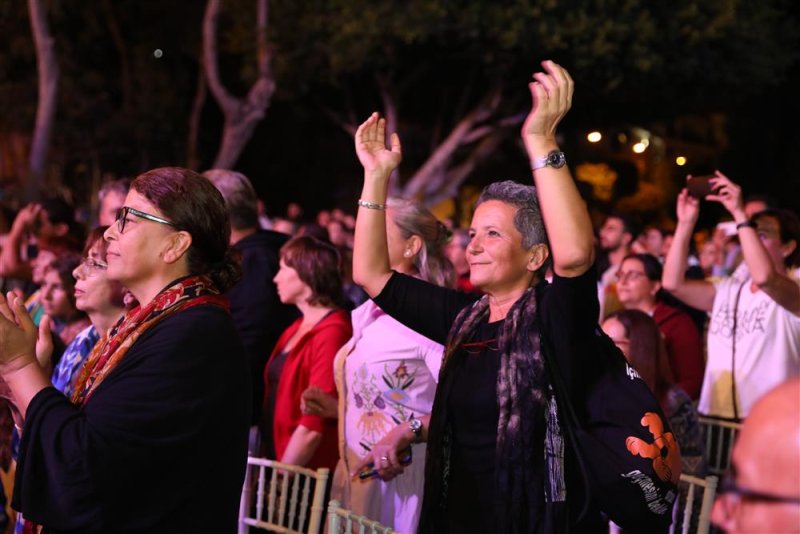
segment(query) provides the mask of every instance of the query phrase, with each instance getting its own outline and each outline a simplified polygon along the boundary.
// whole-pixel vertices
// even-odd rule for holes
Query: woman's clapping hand
[[[14,370],[25,365],[35,358],[35,349],[39,333],[30,316],[26,310],[22,298],[10,291],[5,299],[0,295],[0,368],[3,373]]]

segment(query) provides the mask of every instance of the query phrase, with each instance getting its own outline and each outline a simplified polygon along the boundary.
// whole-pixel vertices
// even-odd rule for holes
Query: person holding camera
[[[662,281],[663,288],[691,306],[710,312],[706,369],[698,408],[701,414],[736,420],[744,418],[758,399],[778,384],[800,373],[800,281],[790,275],[791,268],[800,265],[800,221],[795,213],[779,209],[770,209],[759,212],[749,219],[744,209],[741,188],[717,170],[709,182],[711,192],[704,196],[705,200],[722,204],[734,219],[746,268],[738,269],[730,276],[714,281],[686,280],[684,276],[688,249],[694,227],[698,218],[701,198],[688,187],[682,190],[677,199],[677,224],[673,244],[666,257]]]

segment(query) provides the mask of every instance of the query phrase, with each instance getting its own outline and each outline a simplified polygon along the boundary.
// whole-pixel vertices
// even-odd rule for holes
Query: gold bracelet
[[[364,207],[364,208],[377,210],[384,211],[386,208],[386,204],[375,203],[359,199],[357,202],[358,206]]]

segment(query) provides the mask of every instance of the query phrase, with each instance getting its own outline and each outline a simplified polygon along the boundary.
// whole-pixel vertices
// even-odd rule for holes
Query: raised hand
[[[676,206],[676,214],[678,221],[687,223],[694,225],[698,219],[699,213],[700,200],[690,195],[687,188],[683,188],[678,196]],[[689,175],[686,180],[691,179]]]
[[[41,205],[34,203],[30,203],[21,209],[18,213],[11,227],[18,232],[26,231],[31,232],[35,229],[35,222],[40,216],[42,212],[42,208]]]
[[[533,74],[534,81],[529,83],[529,87],[532,98],[532,108],[525,121],[522,128],[522,137],[529,151],[537,146],[542,141],[554,141],[557,125],[571,107],[574,85],[573,81],[565,69],[550,60],[541,62],[545,72],[538,72]]]
[[[385,120],[375,111],[365,122],[360,125],[355,135],[355,146],[358,157],[367,174],[378,174],[382,177],[386,177],[399,166],[402,159],[402,151],[399,136],[392,132],[389,149],[386,145],[386,133]]]
[[[37,361],[42,368],[47,371],[51,371],[52,355],[54,348],[52,333],[51,320],[50,315],[43,315],[39,325],[35,348]]]
[[[714,190],[714,194],[706,196],[706,200],[717,202],[723,205],[729,213],[733,216],[735,220],[744,220],[746,217],[743,206],[743,201],[741,187],[734,183],[726,176],[717,170],[714,177],[709,182]]]

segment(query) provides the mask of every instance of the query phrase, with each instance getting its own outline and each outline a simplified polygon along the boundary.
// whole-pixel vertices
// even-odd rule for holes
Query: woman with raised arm
[[[151,170],[136,178],[115,223],[107,230],[106,275],[129,289],[140,304],[114,323],[106,339],[95,346],[78,377],[71,401],[54,388],[37,362],[34,349],[38,334],[19,297],[0,298],[0,375],[9,386],[24,422],[12,505],[47,532],[234,532],[246,462],[250,401],[245,354],[221,293],[239,278],[238,262],[228,253],[230,228],[224,201],[214,185],[191,170],[170,167]],[[36,525],[25,525],[35,533]]]
[[[568,527],[563,448],[556,446],[555,403],[547,387],[543,350],[559,360],[566,383],[581,379],[574,366],[589,354],[599,312],[593,263],[593,238],[590,218],[554,138],[556,127],[571,105],[573,82],[564,69],[547,60],[529,85],[534,104],[521,133],[532,167],[536,189],[509,181],[492,184],[483,191],[473,217],[467,251],[473,285],[486,293],[483,297],[459,293],[392,270],[387,247],[385,207],[389,176],[402,160],[399,136],[392,134],[390,149],[385,146],[385,122],[375,113],[357,129],[355,145],[365,173],[357,220],[354,253],[354,277],[380,308],[414,330],[447,347],[431,416],[420,418],[420,424],[399,425],[375,445],[354,471],[374,462],[380,476],[387,480],[402,471],[398,452],[418,441],[428,441],[420,532],[562,532]],[[552,254],[554,283],[545,283],[543,275]]]
[[[420,418],[430,416],[443,353],[442,345],[420,335],[383,312],[373,301],[369,300],[352,312],[353,336],[338,353],[334,365],[339,401],[317,388],[311,388],[303,393],[304,411],[339,419],[339,459],[333,479],[331,497],[341,502],[343,507],[387,525],[404,534],[417,533],[424,479],[425,444],[415,444],[409,449],[413,462],[403,474],[391,480],[383,480],[365,473],[354,481],[349,473],[384,436],[397,426],[420,425]],[[440,286],[454,286],[454,270],[444,254],[443,246],[450,234],[431,212],[416,202],[390,198],[387,204],[387,238],[389,261],[392,269]]]

